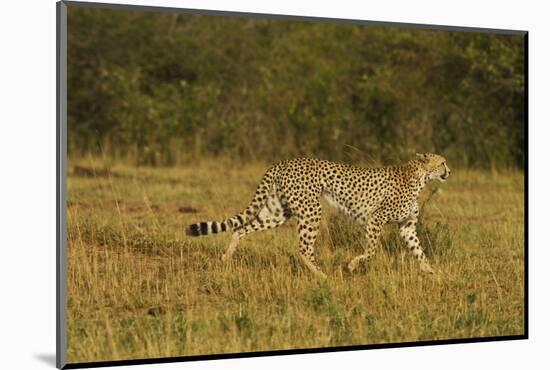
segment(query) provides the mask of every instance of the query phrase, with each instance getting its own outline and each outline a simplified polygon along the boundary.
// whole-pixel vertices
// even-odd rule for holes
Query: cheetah
[[[323,197],[328,203],[351,218],[365,229],[366,237],[366,245],[364,253],[352,259],[347,266],[352,273],[360,263],[367,263],[376,253],[379,236],[383,226],[388,223],[397,223],[402,237],[415,258],[419,262],[421,271],[434,273],[419,243],[416,231],[416,225],[419,214],[417,199],[421,191],[430,180],[445,182],[451,172],[444,157],[433,153],[417,154],[415,158],[402,165],[376,168],[365,168],[313,158],[301,158],[282,161],[271,167],[264,175],[251,202],[245,210],[223,221],[210,221],[195,223],[187,227],[186,234],[190,236],[200,236],[229,231],[233,233],[229,245],[222,257],[222,261],[228,261],[236,250],[239,240],[251,232],[270,229],[281,225],[293,216],[297,217],[300,255],[306,266],[318,277],[326,277],[317,264],[314,253],[314,244],[319,231],[322,210],[320,201]]]

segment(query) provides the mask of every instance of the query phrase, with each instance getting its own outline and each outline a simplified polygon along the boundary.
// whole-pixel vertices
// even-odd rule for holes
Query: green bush
[[[487,167],[524,167],[524,55],[523,36],[381,27],[355,24],[338,24],[147,12],[109,9],[68,7],[68,99],[69,155],[74,157],[90,153],[133,160],[136,165],[173,165],[204,156],[226,156],[243,160],[258,159],[270,161],[301,155],[313,155],[333,160],[383,162],[394,162],[409,158],[416,151],[440,151],[455,165]]]

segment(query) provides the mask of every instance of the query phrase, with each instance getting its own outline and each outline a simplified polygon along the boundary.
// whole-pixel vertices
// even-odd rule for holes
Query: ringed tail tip
[[[220,232],[225,232],[228,228],[226,222],[208,221],[206,222],[201,222],[192,224],[187,227],[186,231],[186,235],[195,237],[202,236],[206,236],[212,234],[216,234]]]
[[[193,224],[189,226],[188,227],[186,230],[186,235],[190,236],[194,236],[196,237],[201,235],[199,224]]]

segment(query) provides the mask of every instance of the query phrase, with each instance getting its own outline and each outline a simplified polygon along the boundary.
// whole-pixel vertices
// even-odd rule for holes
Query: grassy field
[[[250,235],[242,241],[230,265],[223,265],[220,258],[231,237],[228,233],[201,238],[185,237],[184,226],[196,221],[219,220],[232,215],[247,205],[266,167],[260,163],[239,164],[221,161],[206,161],[183,167],[158,169],[113,165],[108,170],[96,159],[69,163],[68,194],[68,363],[79,362],[381,343],[524,334],[524,228],[523,173],[461,170],[452,166],[453,174],[445,184],[431,184],[422,195],[423,211],[419,236],[437,274],[423,275],[398,238],[395,226],[388,225],[384,231],[379,252],[367,268],[352,275],[346,274],[344,267],[351,258],[361,253],[364,244],[360,228],[334,213],[325,203],[322,230],[316,245],[317,260],[329,278],[325,281],[316,280],[302,264],[298,254],[294,220],[277,229]]]

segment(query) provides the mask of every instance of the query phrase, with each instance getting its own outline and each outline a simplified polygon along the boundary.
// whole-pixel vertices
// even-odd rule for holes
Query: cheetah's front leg
[[[381,230],[383,223],[381,218],[374,215],[368,219],[366,229],[367,242],[367,246],[365,250],[365,253],[354,258],[348,265],[348,271],[353,272],[361,262],[368,262],[375,254],[378,247],[378,240]]]
[[[431,267],[420,245],[416,230],[416,225],[417,221],[418,211],[415,211],[407,220],[403,221],[400,225],[400,234],[402,238],[406,241],[408,248],[420,264],[420,267],[423,272],[434,273],[434,271]]]

